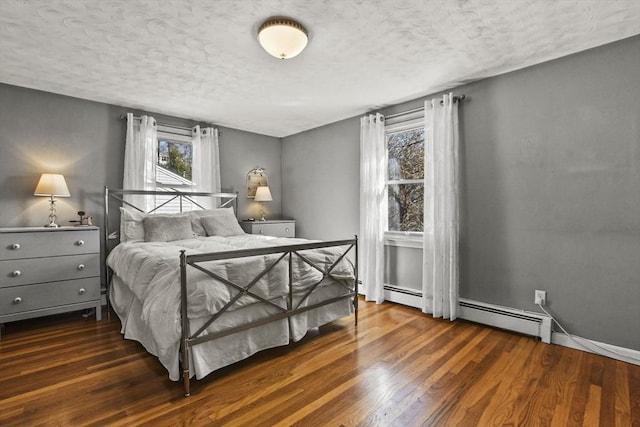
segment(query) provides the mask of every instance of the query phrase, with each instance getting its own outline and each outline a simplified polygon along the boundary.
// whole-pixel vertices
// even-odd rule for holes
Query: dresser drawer
[[[264,223],[264,224],[256,222],[257,223],[252,224],[251,231],[252,229],[252,234],[257,234],[269,236],[280,237],[295,237],[295,223]]]
[[[64,280],[75,279],[90,277],[95,277],[100,275],[100,263],[99,256],[95,254],[78,255],[68,256],[20,259],[0,261],[0,288],[4,287]]]
[[[13,259],[45,257],[53,254],[58,255],[68,255],[92,253],[99,253],[99,234],[97,230],[66,230],[62,231],[55,231],[0,233],[0,260],[9,260]]]
[[[52,308],[58,306],[95,300],[100,298],[100,284],[98,278],[82,279],[4,288],[0,289],[0,315],[5,315],[46,308]]]

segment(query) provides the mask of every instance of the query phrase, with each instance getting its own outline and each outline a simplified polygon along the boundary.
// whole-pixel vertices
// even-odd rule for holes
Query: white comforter
[[[142,305],[141,319],[153,330],[154,338],[160,349],[175,346],[180,337],[180,296],[179,251],[185,249],[187,255],[243,249],[296,244],[311,242],[303,239],[275,238],[248,234],[226,238],[218,237],[203,237],[166,243],[154,242],[122,243],[112,250],[108,257],[107,262],[117,276],[123,280]],[[193,318],[203,317],[218,312],[238,291],[188,266],[188,317]],[[202,264],[208,269],[241,286],[245,286],[277,258],[279,254],[209,262]],[[288,265],[286,258],[255,284],[250,290],[266,299],[282,304],[288,292]],[[322,279],[322,274],[295,256],[293,267],[296,293],[303,292]],[[324,248],[302,252],[325,272],[343,252],[345,248]],[[353,266],[345,257],[329,275],[335,279],[353,282],[354,276]],[[243,295],[229,310],[235,309],[257,302],[255,298]]]

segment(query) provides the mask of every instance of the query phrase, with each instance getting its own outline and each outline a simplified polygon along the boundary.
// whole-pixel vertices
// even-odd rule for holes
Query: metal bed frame
[[[190,351],[193,346],[282,319],[288,319],[295,315],[346,299],[352,299],[355,327],[358,321],[358,239],[355,235],[353,239],[288,245],[284,246],[239,250],[203,254],[187,255],[184,250],[180,250],[180,307],[182,334],[180,344],[180,349],[185,396],[190,396]],[[189,266],[238,291],[218,312],[214,314],[195,332],[191,334],[189,320],[187,315],[188,305],[187,297],[188,267]],[[183,197],[201,208],[191,197],[209,197],[222,199],[221,207],[233,203],[237,215],[237,193],[190,193],[175,191],[151,191],[112,189],[105,187],[105,244],[108,253],[108,242],[116,237],[109,232],[109,198],[113,198],[143,213],[143,210],[124,200],[124,195],[170,195],[174,197],[161,205],[163,205],[179,197],[181,212]],[[264,270],[260,271],[246,284],[235,283],[209,270],[202,264],[210,261],[280,254]],[[205,330],[234,305],[241,296],[249,297],[259,302],[275,308],[278,312],[267,317],[213,333],[202,335]],[[345,288],[346,292],[341,295],[302,307],[321,283],[352,250],[354,260],[354,280],[353,287]],[[285,308],[252,292],[252,287],[281,262],[286,262],[288,271],[288,295]],[[295,278],[292,266],[296,258],[320,272],[323,276],[307,290],[298,301],[294,301]],[[331,247],[346,247],[327,269],[315,264],[304,255],[303,251]],[[109,301],[109,290],[112,273],[107,265],[107,301]],[[149,212],[156,211],[160,206]]]

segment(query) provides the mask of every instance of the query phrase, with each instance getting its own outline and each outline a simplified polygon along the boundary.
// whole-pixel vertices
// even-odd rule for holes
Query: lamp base
[[[265,213],[264,208],[264,203],[260,202],[260,217],[259,221],[266,221]]]
[[[49,222],[49,224],[45,225],[45,227],[50,228],[59,228],[59,225],[55,223],[56,219],[56,210],[55,205],[56,201],[53,195],[51,195],[50,198]]]

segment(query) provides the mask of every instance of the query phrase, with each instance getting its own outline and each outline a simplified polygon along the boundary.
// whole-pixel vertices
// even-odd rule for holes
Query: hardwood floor
[[[530,338],[461,321],[452,322],[430,318],[413,309],[393,304],[361,303],[358,328],[350,317],[326,326],[296,344],[264,352],[192,383],[192,396],[184,399],[181,383],[170,382],[163,367],[137,343],[124,340],[119,332],[120,323],[115,314],[99,323],[75,313],[6,324],[0,344],[0,426],[66,425],[239,425],[254,426],[289,425],[312,426],[495,426],[640,426],[640,366],[553,345],[542,344]]]

